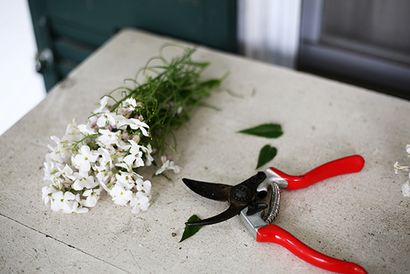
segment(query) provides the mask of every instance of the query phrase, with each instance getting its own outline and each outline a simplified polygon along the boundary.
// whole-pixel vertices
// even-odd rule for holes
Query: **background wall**
[[[32,29],[31,20],[26,0],[0,0],[0,35],[1,39],[0,48],[1,57],[0,68],[0,135],[4,132],[22,117],[26,113],[36,105],[45,95],[45,91],[43,81],[41,76],[35,72],[34,60],[36,49],[34,37]]]
[[[282,66],[293,68],[295,65],[299,42],[299,32],[302,0],[239,0],[239,12],[238,25],[239,29],[238,33],[240,46],[242,54],[252,58]]]

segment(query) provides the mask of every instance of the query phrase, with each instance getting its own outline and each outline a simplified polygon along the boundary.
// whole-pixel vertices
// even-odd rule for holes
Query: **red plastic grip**
[[[367,273],[365,269],[359,265],[354,263],[330,257],[319,252],[309,247],[285,230],[273,224],[270,224],[258,229],[256,241],[261,242],[270,242],[278,244],[286,248],[295,255],[307,262],[315,266],[329,271],[341,273]]]
[[[329,162],[322,165],[314,169],[303,175],[299,176],[295,176],[287,174],[273,167],[269,168],[283,178],[287,180],[288,185],[285,189],[293,190],[307,187],[311,185],[331,177],[337,176],[345,174],[353,173],[361,171],[364,166],[365,162],[364,158],[359,155],[352,155]]]

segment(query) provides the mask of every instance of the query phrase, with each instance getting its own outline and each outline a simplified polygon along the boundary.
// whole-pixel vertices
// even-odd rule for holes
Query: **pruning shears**
[[[334,176],[358,172],[362,170],[365,160],[359,155],[352,155],[326,163],[300,176],[295,176],[287,174],[273,167],[268,168],[267,170],[258,172],[257,174],[236,185],[230,185],[204,182],[183,178],[183,182],[194,192],[206,198],[218,201],[225,201],[229,202],[229,207],[223,212],[217,215],[203,220],[192,222],[187,222],[186,225],[193,226],[201,226],[215,224],[229,219],[238,214],[249,231],[253,235],[257,242],[272,242],[280,245],[286,248],[295,255],[307,262],[320,268],[330,271],[341,273],[367,273],[365,269],[357,264],[328,256],[319,252],[308,246],[299,240],[290,233],[273,223],[279,212],[280,195],[281,189],[292,190],[301,189]]]

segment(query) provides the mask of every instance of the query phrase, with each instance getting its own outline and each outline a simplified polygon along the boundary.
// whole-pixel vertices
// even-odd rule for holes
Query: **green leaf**
[[[188,226],[186,225],[182,236],[179,242],[181,242],[192,236],[198,232],[202,226]],[[194,214],[189,218],[187,222],[193,222],[202,220],[198,217],[198,216]]]
[[[262,124],[255,127],[246,129],[239,131],[239,133],[253,135],[261,137],[272,138],[276,138],[280,137],[283,133],[282,128],[280,124],[270,123],[265,123],[267,124]]]
[[[276,148],[269,145],[265,145],[260,151],[257,165],[256,169],[264,165],[270,161],[275,157],[277,153],[277,149]]]

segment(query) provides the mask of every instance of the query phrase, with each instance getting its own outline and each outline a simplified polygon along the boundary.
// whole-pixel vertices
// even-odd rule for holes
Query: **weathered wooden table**
[[[278,155],[271,164],[290,173],[302,173],[323,162],[354,153],[362,154],[368,161],[362,173],[338,177],[302,190],[283,193],[280,216],[277,223],[311,246],[329,255],[360,263],[371,273],[405,273],[410,271],[410,199],[402,196],[401,185],[406,178],[394,174],[392,166],[395,161],[406,160],[404,147],[410,140],[410,103],[359,88],[201,48],[196,53],[197,59],[206,59],[213,63],[207,75],[218,75],[230,71],[225,87],[240,95],[241,99],[223,91],[216,92],[207,103],[220,107],[221,111],[205,108],[198,109],[188,124],[178,131],[179,163],[184,170],[170,181],[155,177],[153,186],[154,200],[150,210],[138,216],[132,215],[129,208],[116,207],[106,196],[90,213],[84,215],[53,213],[41,203],[42,165],[50,135],[62,135],[66,125],[73,117],[84,122],[100,96],[121,85],[124,78],[133,77],[135,72],[169,40],[133,30],[126,30],[116,36],[86,61],[50,93],[47,98],[0,138],[0,272],[118,273],[125,272],[137,273],[182,272],[211,273],[220,272],[243,273],[309,273],[322,271],[301,261],[279,245],[255,243],[238,218],[202,229],[195,237],[178,244],[184,224],[190,215],[196,213],[203,217],[211,216],[225,209],[225,204],[206,200],[190,192],[181,182],[182,176],[233,184],[253,174],[259,148],[268,143],[279,147]],[[272,140],[236,134],[239,129],[270,121],[283,124],[285,134],[280,139]]]

